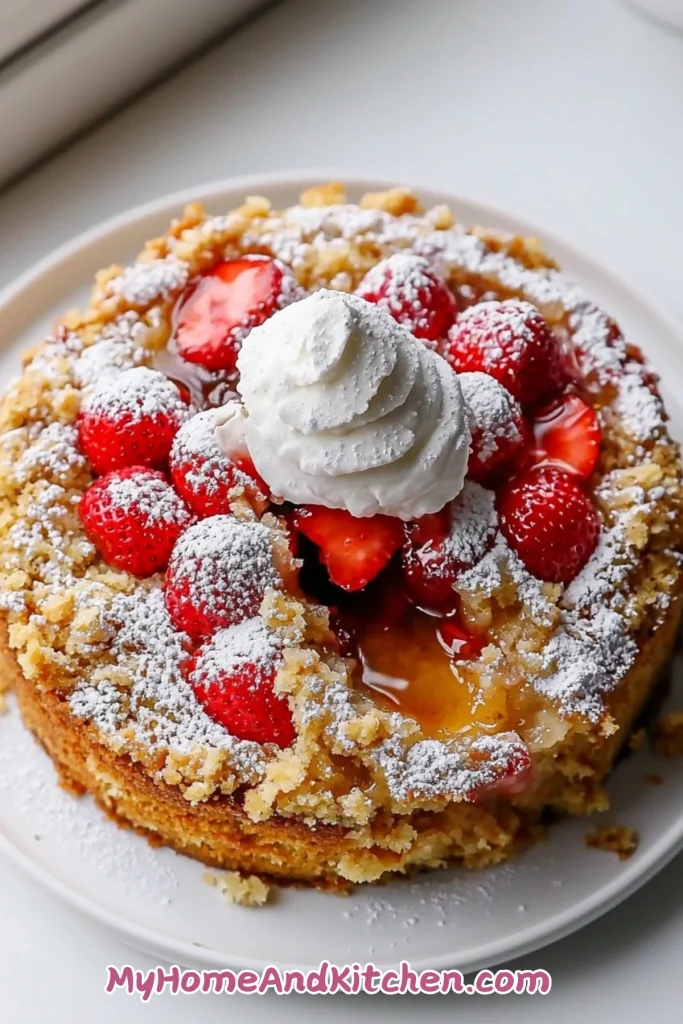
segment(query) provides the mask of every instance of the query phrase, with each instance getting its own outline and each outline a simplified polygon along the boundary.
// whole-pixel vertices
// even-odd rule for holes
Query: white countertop
[[[174,189],[235,174],[287,168],[333,167],[447,188],[508,208],[568,238],[663,301],[683,320],[679,239],[683,234],[683,38],[640,20],[616,0],[351,0],[288,0],[0,197],[0,285],[75,233],[133,204]],[[625,904],[585,930],[525,959],[524,965],[549,969],[555,982],[550,997],[470,998],[466,1008],[447,997],[404,997],[400,1000],[332,997],[314,1007],[324,1021],[349,1021],[361,1012],[396,1021],[418,1013],[437,1020],[535,1022],[587,1019],[646,1021],[679,1002],[683,920],[680,858]],[[157,1021],[248,1019],[253,1021],[294,1020],[307,1011],[300,997],[233,997],[228,1005],[219,997],[156,997],[147,1006],[125,995],[104,996],[105,965],[129,962],[144,969],[152,961],[130,951],[38,890],[14,869],[5,867],[0,893],[0,1013],[7,1024],[24,1022]]]

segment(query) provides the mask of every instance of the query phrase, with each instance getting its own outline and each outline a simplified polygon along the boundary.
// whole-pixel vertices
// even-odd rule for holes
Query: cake
[[[280,212],[259,196],[226,215],[210,216],[193,204],[127,268],[114,266],[97,274],[88,309],[63,315],[50,338],[25,355],[22,376],[6,390],[0,409],[0,561],[1,655],[22,715],[73,794],[90,793],[114,821],[212,866],[277,881],[335,889],[446,865],[481,868],[507,859],[538,839],[555,817],[606,809],[605,781],[649,696],[666,676],[681,616],[681,467],[652,368],[611,318],[548,258],[536,240],[459,224],[446,206],[424,210],[411,191],[396,188],[348,203],[341,185],[325,185],[302,194],[299,204]]]

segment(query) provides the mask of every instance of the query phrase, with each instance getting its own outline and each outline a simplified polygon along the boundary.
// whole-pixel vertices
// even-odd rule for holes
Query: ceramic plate
[[[620,764],[610,783],[612,809],[603,820],[635,827],[641,836],[638,850],[629,861],[586,848],[583,837],[600,819],[567,821],[552,828],[548,842],[528,851],[513,863],[480,873],[440,872],[379,887],[365,887],[347,899],[307,891],[281,890],[271,904],[255,911],[226,904],[219,891],[203,882],[203,866],[168,850],[151,850],[144,840],[107,822],[89,799],[75,800],[58,788],[51,763],[22,727],[15,709],[0,720],[0,848],[66,901],[98,920],[125,941],[156,956],[190,966],[260,967],[268,963],[300,967],[317,966],[323,957],[336,964],[357,961],[389,966],[408,958],[414,967],[456,967],[469,971],[536,949],[595,919],[645,882],[683,846],[683,760],[659,762],[645,749]],[[0,375],[3,384],[18,372],[18,351],[42,338],[56,313],[83,301],[95,270],[133,258],[146,239],[159,234],[189,199],[201,199],[212,213],[226,212],[249,194],[268,194],[278,207],[292,203],[302,189],[334,175],[281,175],[233,180],[169,197],[111,220],[48,257],[0,297]],[[677,395],[666,386],[683,380],[682,334],[648,300],[574,249],[503,212],[455,196],[418,189],[426,203],[449,201],[461,220],[542,236],[551,252],[622,325],[629,339],[642,346],[665,375],[665,393],[674,432],[683,437],[683,411]],[[351,196],[385,187],[386,183],[356,179],[350,185]],[[672,701],[683,699],[683,663],[675,671]],[[667,784],[656,788],[644,778],[647,773],[662,773]]]

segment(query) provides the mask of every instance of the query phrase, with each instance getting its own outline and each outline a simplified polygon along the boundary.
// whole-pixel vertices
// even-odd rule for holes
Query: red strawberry
[[[565,385],[566,377],[562,348],[536,307],[527,302],[511,299],[503,301],[486,301],[470,307],[459,315],[449,334],[443,350],[444,355],[457,372],[482,371],[494,377],[527,409],[550,399]]]
[[[203,518],[221,514],[229,514],[231,510],[229,496],[234,487],[242,487],[248,500],[260,515],[266,509],[268,501],[261,489],[259,479],[246,451],[229,458],[221,452],[215,436],[216,410],[210,409],[195,415],[181,427],[174,440],[169,459],[170,471],[174,486],[197,516]]]
[[[455,318],[456,304],[451,291],[427,259],[412,253],[398,252],[374,266],[360,283],[356,293],[368,301],[379,305],[395,319],[406,327],[418,338],[433,342],[445,337]]]
[[[601,439],[601,432],[596,412],[575,394],[568,394],[557,403],[537,413],[534,419],[533,428],[535,441],[534,460],[539,463],[554,464],[574,472],[587,479],[594,470],[599,454]]]
[[[165,588],[166,605],[174,625],[194,639],[200,639],[256,615],[268,589],[282,587],[282,578],[275,565],[272,532],[265,525],[255,522],[242,522],[229,515],[218,515],[199,521],[184,532],[173,550],[166,575]]]
[[[417,605],[431,609],[455,608],[456,598],[453,588],[462,566],[449,557],[447,543],[450,533],[450,510],[447,508],[438,513],[427,515],[406,525],[406,541],[403,548],[402,560],[408,591]]]
[[[531,759],[528,749],[519,736],[514,733],[503,733],[498,736],[499,742],[505,742],[508,749],[507,756],[494,766],[492,772],[495,776],[492,780],[479,786],[467,795],[466,800],[471,803],[481,798],[496,797],[508,798],[519,795],[527,789],[532,779],[533,772]]]
[[[414,602],[421,607],[448,613],[456,607],[457,599],[453,589],[461,572],[472,566],[482,558],[495,535],[496,519],[493,493],[468,480],[459,496],[439,513],[422,517],[406,526],[406,538],[402,554],[403,569],[408,590]]]
[[[467,474],[470,479],[483,484],[496,484],[515,470],[524,450],[529,430],[518,403],[507,390],[493,377],[486,373],[476,372],[467,372],[457,375],[471,418],[470,424],[472,436]]]
[[[179,309],[176,332],[176,341],[179,352],[188,361],[198,363],[211,370],[234,370],[242,340],[250,330],[264,322],[278,309],[301,297],[302,293],[290,269],[279,261],[263,255],[252,255],[222,262],[203,274],[188,290]]]
[[[284,748],[290,746],[297,737],[287,698],[275,694],[273,686],[276,673],[282,661],[279,641],[260,618],[254,618],[220,631],[200,647],[188,667],[188,678],[197,698],[209,716],[226,728],[233,737],[262,744],[272,743]]]
[[[510,545],[530,572],[539,579],[555,583],[570,583],[585,565],[597,546],[601,527],[597,511],[592,502],[582,489],[576,477],[558,468],[548,466],[534,468],[510,482],[498,495],[498,509],[502,531]]]
[[[142,366],[125,370],[93,391],[84,401],[77,421],[79,445],[98,474],[130,466],[149,466],[161,469],[165,464],[175,435],[190,414],[187,404],[177,386],[160,372]]]
[[[437,630],[438,639],[453,660],[476,660],[486,645],[486,641],[468,632],[456,617],[448,617],[441,621]]]
[[[331,509],[321,506],[308,506],[295,509],[292,518],[294,527],[320,548],[320,559],[327,567],[331,581],[347,591],[355,591],[364,588],[389,562],[403,542],[403,525],[401,521],[382,515],[366,518],[355,518],[346,510]]]
[[[162,473],[142,467],[130,467],[108,473],[97,480],[83,494],[79,509],[85,531],[110,565],[136,576],[146,576],[165,569],[178,537],[192,523],[192,516],[182,500],[167,482]]]

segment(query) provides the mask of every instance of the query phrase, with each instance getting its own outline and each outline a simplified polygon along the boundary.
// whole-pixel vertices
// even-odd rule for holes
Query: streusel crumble
[[[0,410],[0,603],[6,623],[2,647],[23,715],[73,789],[90,791],[115,820],[218,868],[332,887],[450,863],[476,867],[497,862],[538,838],[542,813],[600,811],[608,805],[602,783],[644,702],[668,666],[681,614],[681,466],[651,368],[614,322],[548,259],[536,241],[460,225],[443,205],[424,212],[413,194],[398,188],[349,204],[340,185],[313,189],[284,212],[257,196],[227,215],[211,217],[194,204],[129,267],[99,272],[87,311],[66,314],[45,343],[26,355],[22,377],[6,391]]]

